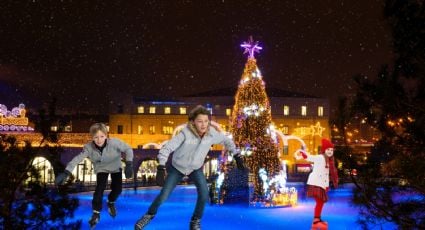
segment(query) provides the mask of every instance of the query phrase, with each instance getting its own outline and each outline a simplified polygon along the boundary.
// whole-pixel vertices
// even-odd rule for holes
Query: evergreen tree
[[[50,104],[50,114],[46,117],[42,116],[38,123],[43,136],[43,138],[38,147],[33,147],[28,141],[24,146],[20,146],[17,142],[14,136],[0,135],[0,223],[1,229],[79,229],[82,221],[68,222],[67,218],[73,217],[74,212],[78,206],[78,200],[74,198],[70,198],[64,189],[58,190],[48,186],[40,180],[40,175],[37,169],[32,163],[42,149],[50,151],[52,155],[50,159],[54,162],[59,162],[60,155],[58,154],[60,149],[57,144],[57,133],[52,132],[46,127],[50,127],[55,116],[54,109],[54,104]]]
[[[372,149],[366,165],[359,172],[358,178],[355,182],[357,188],[354,195],[354,202],[361,207],[361,214],[360,223],[366,228],[372,224],[378,224],[382,222],[389,221],[396,223],[400,229],[425,229],[425,165],[424,161],[425,157],[425,63],[425,7],[423,1],[406,0],[386,0],[385,14],[393,31],[395,61],[393,69],[387,66],[383,67],[377,79],[371,79],[361,76],[355,77],[358,87],[357,92],[353,105],[353,110],[358,114],[364,117],[369,124],[380,131],[381,138]]]
[[[254,186],[254,197],[262,197],[264,193],[262,182],[259,176],[259,171],[262,167],[265,169],[269,177],[276,175],[279,171],[280,162],[279,162],[277,145],[271,137],[270,129],[271,121],[271,109],[269,103],[268,97],[265,90],[265,85],[261,73],[257,65],[253,54],[262,48],[258,46],[258,42],[254,43],[251,36],[250,40],[242,45],[249,54],[235,98],[235,104],[233,108],[231,120],[231,132],[236,145],[245,153],[252,153],[250,154],[245,154],[245,162],[252,176],[251,179]]]

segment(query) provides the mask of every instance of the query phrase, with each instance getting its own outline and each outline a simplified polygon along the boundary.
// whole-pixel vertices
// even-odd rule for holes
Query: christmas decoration
[[[262,79],[262,75],[257,65],[254,54],[259,52],[263,48],[251,38],[240,46],[245,49],[245,53],[249,53],[248,57],[235,98],[235,104],[233,108],[230,124],[231,124],[231,133],[234,141],[243,157],[248,170],[241,172],[235,169],[235,165],[230,157],[222,157],[220,173],[215,187],[220,190],[218,199],[220,203],[224,203],[237,201],[248,202],[252,206],[268,207],[292,205],[296,204],[297,193],[294,187],[290,189],[286,188],[286,165],[280,161],[277,143],[278,139],[272,124],[271,110],[268,97],[265,88],[265,83]]]
[[[34,129],[33,128],[28,126],[29,122],[27,117],[25,116],[26,114],[25,105],[20,103],[18,107],[14,107],[10,112],[5,105],[1,104],[0,105],[0,131],[10,131],[14,132],[21,131],[25,132],[28,131],[34,131]]]

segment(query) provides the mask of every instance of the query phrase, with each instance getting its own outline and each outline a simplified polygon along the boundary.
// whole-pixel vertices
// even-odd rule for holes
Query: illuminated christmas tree
[[[262,79],[262,76],[255,59],[254,54],[262,49],[250,36],[249,42],[245,42],[240,46],[246,49],[244,53],[248,53],[248,57],[235,98],[235,104],[233,108],[231,120],[231,132],[237,147],[241,149],[241,152],[244,156],[245,163],[250,172],[250,181],[254,187],[253,199],[260,199],[266,195],[268,186],[272,178],[279,174],[280,168],[280,161],[278,155],[278,150],[275,139],[273,138],[271,125],[272,121],[270,103],[265,88],[265,83]]]
[[[241,45],[249,55],[241,79],[235,98],[235,104],[233,108],[230,124],[231,124],[231,134],[234,141],[243,156],[247,170],[243,170],[237,169],[231,156],[225,154],[225,150],[219,158],[220,166],[218,172],[217,179],[212,183],[211,190],[211,194],[212,202],[220,204],[227,203],[249,203],[250,206],[257,207],[283,207],[296,205],[297,201],[297,190],[293,187],[290,188],[286,187],[286,168],[282,160],[282,165],[279,158],[278,142],[275,131],[272,125],[271,109],[260,70],[257,66],[254,54],[262,49],[250,36],[249,40]]]

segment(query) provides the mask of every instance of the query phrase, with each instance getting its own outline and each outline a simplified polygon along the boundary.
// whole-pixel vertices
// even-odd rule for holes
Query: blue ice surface
[[[302,230],[311,228],[315,203],[312,198],[305,198],[301,189],[299,193],[298,206],[279,208],[255,208],[244,205],[211,205],[207,204],[202,221],[202,230],[220,230],[291,229]],[[114,219],[108,215],[106,204],[106,198],[109,191],[105,191],[103,209],[101,213],[101,220],[95,229],[134,229],[134,224],[147,210],[149,206],[159,192],[159,187],[141,188],[124,190],[116,203],[118,214]],[[155,217],[145,229],[150,230],[180,230],[189,229],[189,222],[197,199],[196,188],[192,185],[177,186],[167,201],[163,203]],[[329,192],[329,200],[325,205],[322,212],[322,219],[328,222],[330,230],[348,229],[353,230],[362,228],[356,223],[359,213],[359,209],[351,205],[352,185],[346,184],[335,190]],[[75,217],[69,221],[82,219],[82,229],[89,229],[88,221],[92,213],[91,202],[93,192],[75,194],[81,204],[75,213]],[[396,229],[395,225],[388,223],[382,226],[371,226],[370,229]],[[298,184],[298,188],[305,186]]]

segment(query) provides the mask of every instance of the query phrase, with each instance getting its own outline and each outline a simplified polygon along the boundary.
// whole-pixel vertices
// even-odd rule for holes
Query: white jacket
[[[307,184],[317,186],[322,188],[325,189],[329,187],[329,168],[326,168],[326,164],[325,157],[321,154],[317,155],[313,155],[307,154],[307,156],[306,160],[314,163],[312,172],[310,174],[307,181]]]

